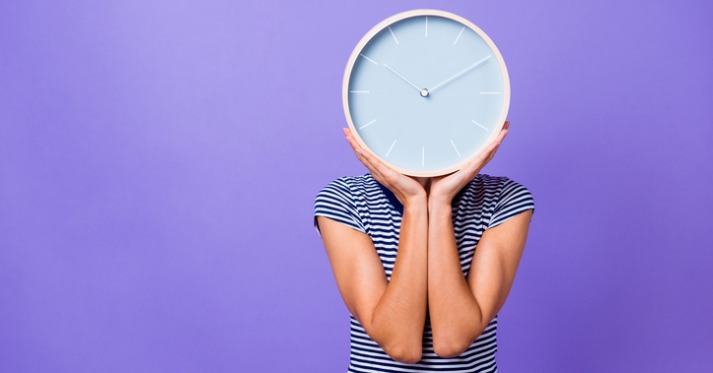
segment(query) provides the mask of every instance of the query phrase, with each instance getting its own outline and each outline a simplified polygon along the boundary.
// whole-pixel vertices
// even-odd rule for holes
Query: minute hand
[[[478,61],[472,65],[463,70],[447,79],[439,84],[438,84],[430,89],[429,88],[429,92],[433,92],[437,89],[441,87],[455,79],[461,76],[471,70],[477,67],[489,59],[492,55],[489,55]]]

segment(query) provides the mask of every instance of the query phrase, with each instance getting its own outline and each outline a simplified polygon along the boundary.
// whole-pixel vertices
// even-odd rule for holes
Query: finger
[[[358,160],[362,162],[368,169],[370,166],[366,161],[364,154],[365,154],[364,150],[362,149],[360,145],[347,129],[343,129],[344,134],[346,139],[353,151]]]
[[[504,139],[507,135],[509,133],[509,129],[503,129],[494,143],[491,150],[489,152],[487,159],[485,163],[487,164],[489,161],[493,159]]]
[[[465,167],[458,171],[467,174],[468,179],[474,177],[494,156],[503,140],[509,131],[510,122],[506,121],[503,127],[496,138],[474,158],[472,162]]]
[[[364,148],[348,130],[343,129],[348,141],[354,150],[357,157],[369,170],[377,181],[391,189],[394,187],[404,183],[401,179],[406,177],[408,177],[395,170],[382,161],[372,153]]]
[[[502,138],[503,140],[504,136],[500,136],[496,141],[494,141],[489,150],[487,153],[487,155],[483,165],[487,164],[489,161],[493,159],[499,148],[502,143]]]
[[[353,136],[345,129],[344,131],[347,139],[355,154],[358,159],[372,174],[377,180],[381,182],[385,180],[383,166],[375,163],[374,160],[375,159],[371,154],[361,147],[361,146]]]
[[[367,168],[371,171],[372,175],[380,181],[384,180],[384,174],[383,169],[373,162],[373,158],[370,155],[366,150],[360,148],[359,151],[360,158]]]
[[[498,149],[508,132],[508,130],[505,130],[500,133],[498,137],[493,143],[491,146],[489,153],[494,154]]]
[[[349,136],[351,137],[351,141],[357,148],[358,146],[359,154],[364,160],[364,161],[368,162],[374,170],[378,171],[381,175],[385,175],[389,173],[390,168],[371,153],[362,147],[356,140],[353,136]]]
[[[497,138],[493,141],[477,155],[469,165],[463,169],[466,173],[467,171],[469,177],[474,177],[493,157],[498,148],[503,137],[503,132],[501,132]],[[508,132],[505,130],[505,134]]]
[[[476,176],[479,171],[493,158],[504,138],[509,131],[508,129],[510,124],[507,120],[496,138],[477,155],[467,166],[462,168],[457,172],[448,176],[453,175],[453,178],[463,177],[469,179],[471,179]]]
[[[504,140],[507,135],[508,135],[510,130],[508,128],[504,128],[499,134],[498,139],[497,137],[496,143],[494,147],[494,150],[497,151],[497,150]]]
[[[500,143],[509,132],[510,121],[506,121],[496,137],[493,141],[492,146],[498,146]]]
[[[396,180],[401,174],[395,171],[382,162],[370,152],[363,150],[363,156],[366,162],[370,164],[372,168],[378,175],[379,181],[383,184],[390,187],[395,185]]]
[[[495,140],[493,140],[490,144],[488,148],[487,153],[491,153],[497,151],[502,142],[509,132],[509,128],[503,127],[505,128],[502,128]],[[505,123],[509,125],[509,121]]]
[[[345,138],[352,149],[357,159],[361,160],[362,162],[362,158],[359,145],[355,142],[351,136],[347,135]]]

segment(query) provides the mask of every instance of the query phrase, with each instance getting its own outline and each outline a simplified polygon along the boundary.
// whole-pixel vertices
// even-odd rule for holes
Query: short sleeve
[[[497,226],[524,211],[532,209],[534,214],[535,205],[533,196],[530,191],[525,187],[517,182],[506,177],[489,223],[488,229]]]
[[[317,232],[321,234],[317,221],[317,216],[323,216],[346,225],[362,233],[366,233],[364,226],[358,213],[351,188],[342,177],[332,182],[318,192],[315,200],[313,224]]]

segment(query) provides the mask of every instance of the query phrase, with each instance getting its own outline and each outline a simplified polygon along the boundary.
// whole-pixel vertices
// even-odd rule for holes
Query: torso
[[[424,333],[422,360],[415,364],[403,364],[395,361],[385,354],[378,344],[371,340],[361,325],[352,315],[350,319],[351,350],[349,372],[381,371],[376,367],[381,367],[406,372],[442,371],[446,369],[452,372],[497,372],[495,356],[497,349],[497,314],[484,331],[462,355],[455,358],[441,358],[434,353],[430,322],[427,317]],[[402,219],[402,205],[390,191],[378,183],[370,174],[342,179],[351,189],[358,215],[365,231],[372,239],[387,276],[390,279],[398,247],[400,226]],[[467,276],[476,247],[483,232],[488,226],[503,179],[481,174],[469,183],[453,200],[453,223],[460,255],[462,272]]]

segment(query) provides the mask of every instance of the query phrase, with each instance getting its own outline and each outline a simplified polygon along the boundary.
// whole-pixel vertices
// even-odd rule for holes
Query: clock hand
[[[383,64],[384,67],[388,69],[400,78],[406,82],[420,92],[422,91],[422,88],[420,88],[395,70],[386,64]]]
[[[431,93],[437,89],[445,85],[455,79],[461,76],[471,70],[477,67],[488,60],[493,55],[489,55],[478,61],[472,65],[454,75],[442,82],[438,84],[429,90]]]

